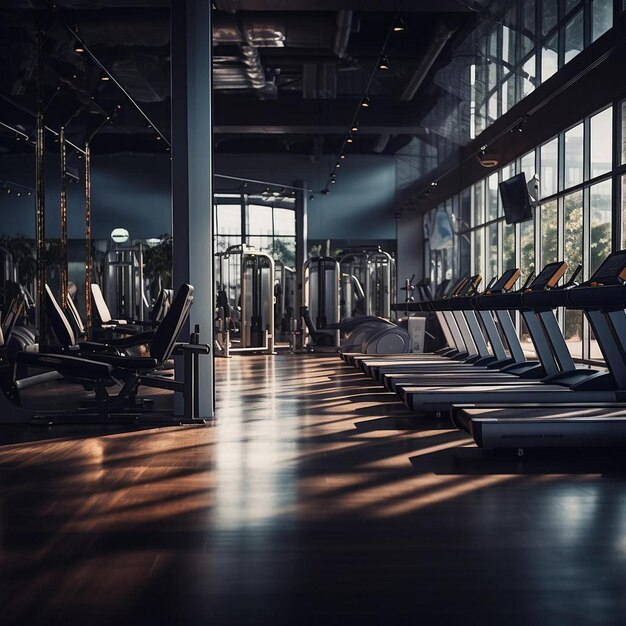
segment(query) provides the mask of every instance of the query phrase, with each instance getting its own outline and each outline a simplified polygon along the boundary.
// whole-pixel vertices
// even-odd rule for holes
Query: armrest
[[[138,370],[143,371],[151,371],[157,369],[159,362],[155,359],[151,357],[129,357],[121,355],[116,355],[100,353],[98,354],[90,355],[93,359],[113,366],[116,368],[134,371]]]
[[[180,343],[175,346],[174,353],[179,355],[187,353],[208,354],[210,353],[210,346],[207,344],[202,344]]]
[[[86,342],[80,342],[77,344],[78,350],[82,353],[87,353],[91,354],[100,353],[106,353],[110,354],[119,355],[119,351],[116,346],[109,343],[105,343],[85,341]]]
[[[154,336],[154,331],[148,331],[140,333],[121,338],[110,339],[107,343],[118,348],[124,348],[138,346],[150,342]]]
[[[15,356],[15,362],[28,366],[41,368],[55,370],[64,375],[80,377],[84,379],[97,380],[105,379],[111,377],[114,368],[109,364],[79,357],[46,353],[24,352],[18,352]]]

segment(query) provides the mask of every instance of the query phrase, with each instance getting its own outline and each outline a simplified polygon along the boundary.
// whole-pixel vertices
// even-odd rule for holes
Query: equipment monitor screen
[[[621,284],[626,278],[626,250],[621,250],[610,254],[591,277],[590,282],[596,282],[604,285]]]
[[[565,272],[567,268],[567,264],[562,261],[558,261],[546,265],[533,281],[529,287],[530,290],[539,290],[554,286]]]
[[[519,278],[519,269],[514,268],[505,271],[502,275],[492,286],[489,290],[490,291],[495,293],[506,289],[513,278],[516,280]]]
[[[525,174],[521,173],[499,184],[499,188],[506,221],[507,224],[513,224],[525,221],[532,218],[532,207],[530,201]]]

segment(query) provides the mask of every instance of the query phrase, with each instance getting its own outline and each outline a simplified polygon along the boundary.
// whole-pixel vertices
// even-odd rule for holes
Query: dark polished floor
[[[0,429],[0,592],[0,624],[110,624],[247,624],[459,624],[626,625],[626,466],[620,452],[534,452],[520,460],[512,455],[490,455],[476,449],[466,437],[442,424],[416,419],[387,393],[332,356],[239,357],[218,361],[218,420],[209,428],[185,427],[82,436],[57,430],[52,439]]]

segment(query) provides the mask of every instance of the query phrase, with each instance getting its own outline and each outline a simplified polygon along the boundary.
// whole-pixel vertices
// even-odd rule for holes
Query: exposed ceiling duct
[[[336,30],[333,48],[334,53],[341,59],[345,56],[347,47],[349,42],[350,34],[352,27],[352,11],[338,11],[336,25]]]
[[[439,20],[436,25],[432,40],[417,64],[413,68],[406,81],[406,85],[400,95],[399,100],[411,102],[447,43],[459,27],[455,26],[448,26]],[[381,135],[373,149],[377,153],[382,153],[386,148],[392,135]]]

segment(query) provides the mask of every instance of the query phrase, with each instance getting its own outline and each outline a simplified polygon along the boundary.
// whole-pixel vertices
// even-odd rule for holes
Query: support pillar
[[[308,232],[307,228],[308,218],[308,202],[309,200],[306,181],[300,180],[294,181],[294,187],[301,188],[296,191],[295,205],[296,217],[296,277],[297,291],[296,293],[298,305],[295,314],[298,316],[299,306],[303,301],[303,295],[302,291],[303,285],[303,276],[302,271],[304,262],[307,258],[308,254]]]
[[[172,80],[172,165],[173,267],[174,289],[187,282],[194,286],[194,303],[191,309],[189,325],[181,331],[181,339],[186,340],[196,324],[200,324],[200,342],[213,346],[213,244],[212,221],[212,140],[211,55],[212,51],[211,4],[205,0],[180,0],[172,12],[171,62]],[[214,414],[213,358],[204,358],[199,360],[199,418],[211,418]],[[182,398],[176,398],[175,412],[182,415],[183,407]],[[182,378],[182,361],[176,363],[177,378]]]

